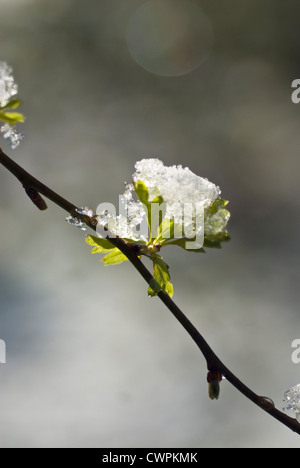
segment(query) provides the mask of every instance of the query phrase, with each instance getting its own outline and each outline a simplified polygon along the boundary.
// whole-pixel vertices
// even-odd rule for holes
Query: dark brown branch
[[[293,431],[300,435],[300,425],[297,420],[276,409],[274,404],[271,399],[257,395],[235,376],[222,362],[210,347],[204,338],[169,296],[162,291],[157,294],[160,299],[189,334],[202,353],[207,363],[208,372],[217,372],[226,378],[237,390],[263,410]],[[77,207],[62,197],[35,178],[7,156],[0,147],[0,163],[10,171],[20,182],[23,186],[27,194],[38,208],[43,210],[47,208],[45,203],[41,196],[42,195],[60,207],[72,216],[77,218],[86,223],[92,230],[96,231],[96,224],[94,220],[84,215],[80,214]],[[113,237],[108,234],[107,238],[126,255],[132,264],[149,285],[153,280],[153,276],[138,257],[135,250],[132,245],[121,239]]]

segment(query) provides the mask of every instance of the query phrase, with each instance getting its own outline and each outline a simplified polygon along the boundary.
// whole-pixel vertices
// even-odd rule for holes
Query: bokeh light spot
[[[206,60],[211,51],[213,43],[213,30],[209,20],[197,5],[187,0],[151,0],[139,7],[129,21],[126,34],[128,48],[134,60],[142,67],[148,71],[158,75],[167,76],[178,76],[187,74],[193,71]]]

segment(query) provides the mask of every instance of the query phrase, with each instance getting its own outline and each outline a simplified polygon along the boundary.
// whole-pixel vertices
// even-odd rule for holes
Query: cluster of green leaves
[[[144,182],[140,181],[136,181],[138,182],[134,185],[137,196],[146,208],[147,221],[150,235],[149,234],[150,239],[146,247],[141,248],[141,254],[147,256],[153,261],[153,280],[150,284],[148,290],[148,295],[153,297],[157,295],[161,290],[171,297],[173,296],[173,286],[170,280],[169,267],[160,255],[158,255],[156,246],[159,245],[158,238],[152,238],[153,233],[159,233],[162,228],[162,218],[155,220],[157,224],[153,227],[152,210],[153,204],[163,204],[163,199],[160,195],[150,201],[149,198],[149,191]]]
[[[16,125],[18,123],[22,123],[26,120],[25,119],[24,115],[20,113],[15,111],[21,104],[20,100],[16,98],[12,98],[5,106],[1,107],[0,108],[0,121],[2,121],[12,126]]]
[[[182,237],[182,227],[179,228],[173,221],[164,219],[163,214],[160,218],[155,220],[156,225],[153,226],[153,222],[151,214],[153,203],[162,204],[163,200],[161,195],[150,201],[149,198],[149,191],[144,182],[138,181],[134,186],[138,198],[144,205],[146,209],[150,240],[146,243],[130,239],[125,239],[130,243],[139,245],[139,250],[138,255],[147,257],[153,262],[153,279],[150,283],[148,290],[148,296],[155,296],[162,291],[172,297],[173,295],[173,286],[170,280],[169,267],[163,259],[158,253],[162,247],[173,245],[178,246],[190,252],[195,252],[202,253],[206,251],[202,248],[193,250],[186,247],[186,242],[192,240]],[[220,248],[223,241],[230,240],[227,231],[218,229],[214,232],[212,227],[220,215],[229,214],[225,207],[228,202],[224,200],[218,199],[205,211],[205,221],[210,228],[207,235],[204,233],[204,247],[213,247]],[[101,261],[106,265],[115,265],[128,260],[126,256],[108,240],[90,235],[87,237],[86,242],[93,247],[92,254],[98,253],[105,254]]]
[[[143,246],[141,248],[141,255],[145,255],[152,260],[154,268],[153,280],[148,289],[148,295],[153,296],[157,295],[162,290],[172,297],[173,293],[173,287],[170,281],[169,268],[168,266],[158,254],[152,253],[147,254],[147,247]],[[96,254],[98,253],[105,254],[101,261],[106,265],[114,265],[122,263],[129,260],[126,256],[107,239],[100,238],[95,236],[90,235],[86,237],[86,242],[93,247],[92,254]],[[136,243],[136,241],[132,241],[132,243]]]

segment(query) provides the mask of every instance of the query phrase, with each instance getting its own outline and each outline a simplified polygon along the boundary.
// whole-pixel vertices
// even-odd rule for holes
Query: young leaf
[[[205,235],[204,240],[204,244],[202,245],[206,248],[218,248],[218,249],[222,248],[222,242],[226,242],[230,240],[230,237],[228,233],[226,232],[222,232],[224,233],[221,233],[213,235]]]
[[[102,262],[106,265],[114,265],[119,264],[125,261],[128,261],[128,259],[118,248],[114,248],[112,251],[103,257]]]
[[[94,249],[90,252],[93,254],[102,253],[106,253],[102,260],[105,265],[115,265],[123,262],[129,260],[118,248],[114,247],[112,243],[108,239],[104,239],[90,235],[86,239],[86,243],[94,247]]]
[[[91,252],[92,254],[101,253],[106,253],[115,249],[113,245],[109,240],[89,235],[86,239],[86,243],[94,247],[94,248]]]
[[[23,114],[15,112],[6,112],[0,111],[0,120],[12,126],[13,126],[20,122],[24,122],[25,120],[25,118]]]
[[[1,107],[0,108],[2,110],[12,109],[13,110],[18,108],[21,104],[21,100],[20,100],[16,98],[12,98],[5,106]]]
[[[181,236],[182,229],[180,227],[177,233],[177,225],[175,226],[174,220],[170,219],[164,219],[160,225],[159,227],[159,231],[157,239],[155,241],[156,243],[160,243],[162,246],[173,241],[176,237],[177,238]]]
[[[150,258],[153,262],[154,268],[153,279],[150,283],[148,290],[148,295],[153,297],[157,295],[161,290],[167,294],[171,297],[173,296],[173,286],[170,280],[169,269],[168,265],[164,262],[162,258],[158,256],[154,256]]]
[[[175,245],[180,247],[187,251],[194,252],[199,252],[204,253],[204,248],[196,249],[188,249],[186,243],[191,241],[192,239],[182,238],[182,226],[175,225],[174,221],[166,219],[162,223],[159,237],[155,241],[155,243],[160,243],[161,247],[169,245]]]
[[[154,203],[157,209],[157,205],[161,205],[163,202],[163,198],[160,196],[155,197],[152,201],[149,201],[149,191],[145,183],[141,181],[137,181],[134,185],[135,191],[138,197],[141,202],[145,206],[148,224],[150,235],[150,239],[152,239],[152,235],[157,236],[159,232],[163,217],[163,213],[158,210],[157,217],[152,216],[152,210]]]
[[[148,189],[145,184],[145,183],[141,181],[136,181],[138,182],[134,185],[135,191],[139,199],[146,207],[148,210],[149,202],[149,193]]]
[[[228,234],[226,230],[226,226],[228,222],[230,217],[230,212],[225,208],[229,202],[222,199],[218,199],[205,211],[204,236],[204,247],[210,247],[221,248],[221,242],[230,240],[230,236]]]
[[[204,253],[205,253],[205,250],[203,248],[195,249],[189,249],[188,247],[188,243],[193,241],[191,239],[184,238],[180,239],[176,239],[164,245],[175,245],[180,247],[189,252]]]

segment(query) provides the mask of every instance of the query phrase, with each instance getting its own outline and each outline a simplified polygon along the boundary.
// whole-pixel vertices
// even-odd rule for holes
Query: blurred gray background
[[[300,193],[299,181],[300,107],[291,102],[291,82],[300,76],[300,3],[290,0],[226,0],[193,0],[198,12],[186,42],[180,43],[180,28],[189,34],[190,2],[173,2],[180,14],[176,16],[170,2],[165,3],[161,12],[139,0],[0,0],[0,58],[13,66],[27,120],[22,128],[27,138],[14,153],[2,138],[3,149],[35,176],[75,204],[95,208],[103,201],[115,203],[134,170],[134,162],[144,157],[158,157],[168,165],[181,164],[220,186],[232,213],[229,229],[232,240],[219,251],[209,250],[204,256],[169,248],[163,254],[170,266],[176,301],[232,371],[259,394],[270,396],[281,409],[284,390],[300,382],[300,367],[291,362],[292,341],[300,338],[299,285],[300,273],[299,223]],[[247,401],[229,383],[223,382],[219,402],[211,402],[207,395],[205,360],[187,334],[158,300],[146,297],[146,285],[130,264],[105,268],[84,242],[85,234],[65,222],[65,213],[49,202],[49,210],[41,214],[29,201],[18,182],[0,166],[0,336],[7,344],[7,364],[0,365],[0,447],[196,447],[299,447],[299,437]],[[199,22],[203,36],[192,28]]]

